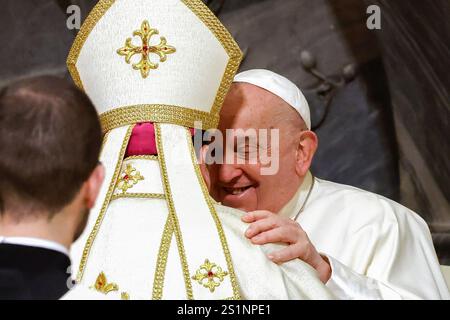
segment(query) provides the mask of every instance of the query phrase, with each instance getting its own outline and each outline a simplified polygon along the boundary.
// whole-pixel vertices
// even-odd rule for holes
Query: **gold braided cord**
[[[151,199],[165,199],[165,195],[164,194],[154,193],[118,193],[120,194],[116,194],[112,195],[111,200],[111,201],[123,198],[132,198]]]
[[[164,151],[161,134],[160,124],[156,123],[155,126],[155,133],[157,145],[157,149],[158,153],[161,172],[166,199],[169,210],[169,215],[171,219],[173,231],[175,234],[175,238],[177,243],[180,259],[182,265],[183,275],[184,278],[187,296],[187,299],[192,300],[194,299],[191,280],[190,274],[185,251],[181,232],[178,219],[176,213],[172,195],[165,161]]]
[[[103,135],[103,139],[100,151],[99,155],[100,153],[100,157],[102,153],[105,145],[106,145],[108,139],[109,133],[108,131],[107,133]]]
[[[169,214],[166,221],[161,241],[155,269],[153,285],[152,298],[154,300],[161,300],[163,295],[163,291],[167,261],[171,243],[174,230],[173,229],[173,223],[171,219],[171,215]]]
[[[95,6],[85,20],[80,30],[77,35],[71,48],[67,60],[67,66],[70,73],[75,84],[82,90],[84,90],[82,82],[78,71],[76,67],[76,63],[79,57],[79,55],[84,44],[89,35],[97,23],[103,16],[108,9],[114,4],[115,0],[100,0]]]
[[[218,116],[226,95],[242,60],[243,55],[238,45],[231,35],[218,19],[202,1],[196,0],[182,0],[182,2],[204,23],[219,41],[229,56],[229,60],[223,76],[213,105],[211,109],[211,115],[219,117]]]
[[[104,133],[112,129],[126,125],[144,122],[149,122],[170,123],[192,128],[195,127],[195,122],[200,121],[202,127],[197,129],[205,129],[216,128],[219,120],[219,115],[214,116],[209,113],[184,107],[158,104],[145,104],[141,105],[137,105],[120,107],[105,112],[100,115],[100,120],[102,125],[102,129]]]
[[[192,163],[195,169],[196,174],[204,196],[205,201],[206,201],[216,226],[225,256],[230,277],[233,291],[233,297],[229,298],[230,299],[241,300],[240,292],[239,287],[234,270],[231,254],[229,249],[226,237],[220,220],[215,209],[214,205],[210,196],[206,185],[201,174],[200,169],[197,162],[197,158],[195,152],[191,139],[190,133],[188,129],[186,129],[187,138],[187,142],[189,146],[191,155]]]
[[[147,160],[158,161],[158,156],[156,155],[138,155],[136,156],[130,156],[125,158],[124,161],[131,160]]]
[[[130,126],[128,129],[124,139],[122,143],[121,149],[118,156],[116,167],[105,198],[95,224],[87,240],[82,256],[77,277],[77,282],[80,283],[83,277],[84,272],[89,254],[92,247],[94,241],[97,235],[106,212],[108,207],[118,179],[120,173],[125,152],[134,126]]]

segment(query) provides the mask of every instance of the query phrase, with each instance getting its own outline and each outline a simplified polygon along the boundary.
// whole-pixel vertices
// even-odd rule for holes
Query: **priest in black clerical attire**
[[[74,86],[59,78],[46,76],[19,81],[1,90],[0,95],[0,299],[58,299],[67,292],[71,284],[69,250],[71,245],[83,231],[90,210],[93,206],[104,176],[104,169],[98,162],[101,143],[101,129],[97,114],[89,99]]]

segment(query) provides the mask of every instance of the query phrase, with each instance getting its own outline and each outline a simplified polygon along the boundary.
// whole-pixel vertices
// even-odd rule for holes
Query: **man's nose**
[[[227,183],[238,177],[243,173],[242,169],[239,165],[233,164],[221,164],[219,170],[219,181]]]

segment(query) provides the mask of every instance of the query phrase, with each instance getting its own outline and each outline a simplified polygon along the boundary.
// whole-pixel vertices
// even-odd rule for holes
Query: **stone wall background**
[[[240,69],[267,68],[285,75],[303,89],[310,103],[314,125],[320,140],[320,146],[312,170],[319,177],[360,187],[386,196],[407,206],[420,214],[430,226],[441,263],[450,264],[450,163],[450,123],[450,3],[446,0],[422,1],[338,0],[203,0],[209,3],[232,33],[247,55]],[[83,20],[97,1],[85,0],[3,0],[0,23],[0,41],[4,45],[0,53],[0,86],[18,78],[39,74],[53,74],[68,77],[64,61],[77,31],[67,30],[65,9],[71,4],[80,5]],[[378,4],[382,11],[382,30],[371,31],[366,28],[366,9],[369,4]],[[339,83],[333,89],[306,70],[302,63],[302,53],[306,49],[315,60],[317,69],[327,80]],[[357,71],[353,77],[349,65],[355,66]],[[327,111],[327,98],[332,95]],[[344,73],[348,79],[343,81]],[[325,114],[325,120],[319,125]]]

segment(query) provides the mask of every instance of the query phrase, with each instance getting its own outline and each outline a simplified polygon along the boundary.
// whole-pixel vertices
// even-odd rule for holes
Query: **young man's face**
[[[233,163],[215,164],[209,166],[211,184],[210,191],[214,199],[228,206],[246,211],[250,211],[262,209],[277,212],[285,205],[298,189],[300,182],[295,169],[296,161],[296,155],[293,139],[289,134],[287,128],[283,128],[283,120],[278,116],[280,108],[287,108],[289,113],[291,107],[278,97],[267,91],[256,86],[248,84],[234,84],[228,94],[221,112],[219,128],[224,137],[224,162],[230,155],[226,153],[233,153]],[[234,138],[233,148],[226,148],[230,141],[226,140],[226,129],[241,129],[245,131],[249,129],[266,129],[268,133],[272,129],[279,129],[279,138],[276,142],[268,136],[265,143],[259,139],[255,143],[249,140],[240,139],[240,143],[236,143],[239,139]],[[263,175],[261,169],[265,166],[261,163],[258,151],[259,147],[271,157],[278,157],[279,167],[273,174]],[[245,164],[236,163],[238,158],[247,160]],[[248,161],[250,157],[255,157],[256,163],[252,164]]]

